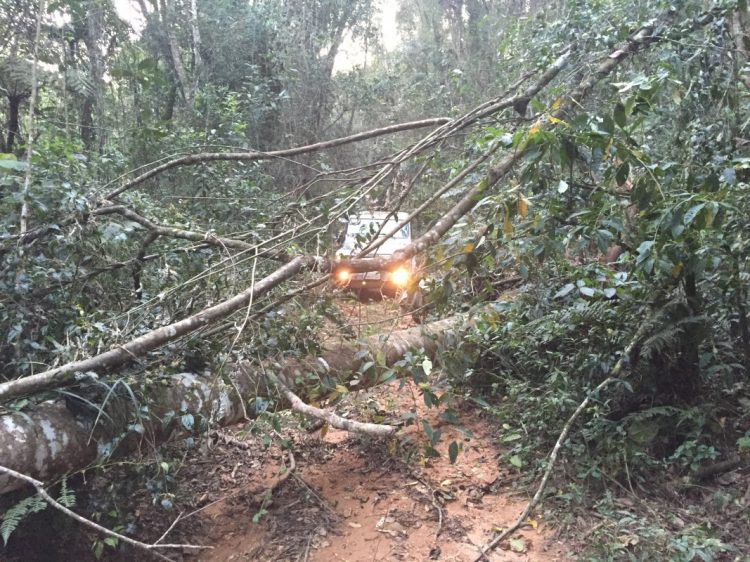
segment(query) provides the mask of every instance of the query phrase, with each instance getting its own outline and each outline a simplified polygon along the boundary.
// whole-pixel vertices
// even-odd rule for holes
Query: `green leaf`
[[[424,453],[426,458],[438,458],[440,457],[440,453],[433,447],[429,445],[426,445],[424,449]]]
[[[2,516],[2,521],[0,524],[0,534],[6,546],[11,533],[15,530],[22,519],[26,516],[41,511],[47,507],[47,502],[36,493],[35,495],[25,498],[18,503],[9,508]]]
[[[624,105],[621,103],[617,103],[614,109],[613,115],[615,123],[621,128],[625,128],[626,124],[626,113]]]
[[[686,226],[692,223],[693,221],[704,207],[705,207],[705,203],[700,203],[690,208],[685,214],[683,218],[683,224]]]
[[[5,154],[0,154],[0,168],[10,169],[16,171],[25,171],[28,166],[26,162],[16,160],[14,156]]]
[[[655,243],[656,242],[652,240],[648,240],[641,243],[637,249],[637,251],[638,255],[642,257],[649,253],[649,252],[651,248]]]
[[[450,443],[448,450],[450,463],[453,464],[456,462],[459,450],[459,447],[456,441],[454,441]]]
[[[383,383],[390,380],[394,379],[396,375],[394,371],[389,369],[389,370],[382,372],[378,378],[379,383]]]
[[[568,283],[559,290],[553,297],[553,299],[561,298],[567,295],[576,288],[576,284]]]
[[[519,553],[523,553],[526,549],[524,541],[521,539],[510,539],[509,541],[510,547],[513,552]]]
[[[509,460],[512,465],[520,469],[523,465],[523,461],[521,459],[518,455],[512,455]]]
[[[628,179],[630,172],[630,164],[625,160],[618,168],[615,175],[615,179],[618,186],[622,186]]]
[[[194,417],[192,414],[188,413],[181,416],[181,422],[184,428],[189,431],[192,431],[194,426]]]
[[[594,288],[589,287],[585,286],[583,286],[579,288],[580,293],[585,296],[589,297],[593,297],[596,293],[596,289]]]

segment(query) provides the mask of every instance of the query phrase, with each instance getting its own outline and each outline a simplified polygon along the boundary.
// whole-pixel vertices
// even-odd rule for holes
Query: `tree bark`
[[[89,60],[89,75],[93,88],[92,92],[87,93],[82,105],[80,126],[82,139],[86,147],[91,150],[95,149],[102,150],[104,141],[102,125],[103,110],[102,105],[102,98],[104,70],[104,62],[100,44],[104,31],[104,15],[103,8],[95,2],[88,2],[86,8],[85,30],[83,36]]]
[[[337,383],[358,391],[384,382],[383,369],[371,368],[362,375],[357,372],[376,354],[382,354],[386,366],[392,366],[411,349],[422,349],[435,360],[439,344],[445,345],[454,336],[454,328],[465,323],[465,317],[460,315],[419,327],[369,337],[360,343],[332,342],[326,344],[320,356],[303,359],[287,359],[280,363],[268,362],[261,366],[240,364],[228,369],[227,381],[217,376],[214,380],[189,373],[176,374],[153,383],[144,393],[149,399],[150,418],[138,420],[136,406],[128,395],[113,394],[95,428],[96,411],[91,415],[75,415],[63,401],[48,401],[21,412],[13,412],[0,416],[0,464],[40,480],[50,481],[87,466],[96,460],[98,451],[125,453],[131,448],[136,449],[140,441],[158,444],[185,433],[187,429],[181,425],[181,416],[190,412],[195,420],[201,414],[214,425],[225,426],[242,421],[246,411],[253,415],[262,409],[261,405],[270,403],[277,409],[290,406],[265,374],[270,371],[298,396],[315,398],[318,402],[330,395]],[[21,487],[20,481],[0,474],[0,495]],[[162,423],[168,416],[174,418],[173,423]],[[359,382],[355,385],[349,385],[356,375]]]

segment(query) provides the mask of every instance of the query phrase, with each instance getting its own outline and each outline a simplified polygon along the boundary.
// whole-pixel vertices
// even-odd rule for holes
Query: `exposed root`
[[[280,487],[293,474],[296,469],[296,461],[291,451],[288,452],[289,462],[289,466],[287,466],[285,472],[266,490],[254,496],[254,501],[264,507],[268,503],[272,493]]]

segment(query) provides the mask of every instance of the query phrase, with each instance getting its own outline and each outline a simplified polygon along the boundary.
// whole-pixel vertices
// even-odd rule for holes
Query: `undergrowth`
[[[607,377],[638,328],[644,327],[642,341],[638,342],[619,380],[595,396],[574,426],[562,449],[562,460],[545,495],[545,509],[586,543],[581,560],[746,560],[747,534],[735,530],[749,528],[750,514],[744,504],[742,483],[722,487],[701,476],[705,467],[736,458],[747,459],[744,434],[749,430],[748,394],[744,376],[722,377],[710,366],[740,361],[725,354],[703,355],[699,393],[693,396],[681,392],[680,358],[684,353],[686,327],[697,320],[680,315],[680,292],[647,298],[640,288],[630,288],[615,299],[589,298],[583,294],[562,295],[538,285],[511,300],[495,302],[481,314],[458,347],[444,352],[454,390],[485,407],[497,421],[497,440],[504,450],[500,462],[521,471],[527,484],[533,487],[547,463],[547,456],[569,417],[592,389]],[[596,516],[597,523],[581,529],[575,514],[583,511]],[[572,269],[570,277],[582,276],[587,268]]]

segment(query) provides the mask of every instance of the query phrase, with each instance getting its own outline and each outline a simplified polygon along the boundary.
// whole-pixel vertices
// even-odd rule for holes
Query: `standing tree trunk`
[[[15,147],[15,140],[20,135],[19,118],[20,105],[22,101],[26,96],[12,95],[8,97],[7,139],[1,150],[3,152],[12,153]]]
[[[173,27],[174,19],[171,7],[166,0],[160,0],[161,21],[164,33],[167,40],[167,46],[169,55],[168,59],[171,63],[172,69],[178,86],[187,105],[192,105],[192,93],[181,57],[179,47]]]
[[[198,79],[202,65],[202,59],[200,51],[202,46],[198,21],[198,13],[197,0],[191,0],[191,25],[193,44],[193,74],[194,76],[193,91],[197,90]]]
[[[92,91],[87,92],[82,104],[80,121],[81,137],[86,147],[91,150],[103,148],[104,136],[101,132],[103,109],[101,101],[103,87],[104,63],[100,45],[104,28],[104,14],[103,9],[97,1],[89,1],[86,8],[86,25],[83,35],[83,39],[89,60],[89,76],[92,86]]]

